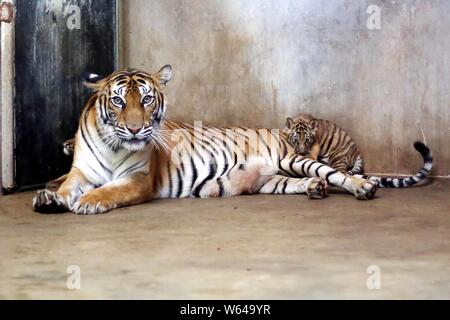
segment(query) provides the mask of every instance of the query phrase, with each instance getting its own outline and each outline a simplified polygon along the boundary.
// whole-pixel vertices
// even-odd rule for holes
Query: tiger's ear
[[[284,131],[286,131],[290,129],[294,124],[293,118],[292,120],[289,116],[286,120],[284,127]]]
[[[103,77],[97,74],[85,72],[83,75],[84,81],[91,83],[94,83],[102,79]]]
[[[87,87],[96,90],[101,87],[104,83],[104,78],[101,76],[97,74],[85,72],[84,74],[83,72],[83,84]]]
[[[163,87],[171,80],[172,76],[172,69],[171,65],[166,65],[162,67],[155,75],[159,81],[160,85]]]

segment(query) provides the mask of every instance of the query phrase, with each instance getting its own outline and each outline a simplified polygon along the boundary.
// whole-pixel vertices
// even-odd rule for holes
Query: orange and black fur
[[[329,165],[340,172],[351,174],[363,174],[363,160],[360,152],[354,141],[346,132],[331,121],[317,119],[306,113],[302,113],[293,119],[287,117],[285,125],[284,131],[288,136],[288,141],[294,148],[297,154],[302,155]]]
[[[342,129],[335,124],[326,120],[316,119],[308,113],[302,113],[293,119],[287,118],[283,131],[287,135],[287,139],[297,154],[328,164],[333,168],[341,172],[360,177],[367,178],[377,183],[379,187],[386,188],[396,188],[409,187],[426,178],[431,171],[433,163],[432,154],[429,148],[423,143],[418,141],[413,144],[414,148],[421,154],[424,163],[422,169],[416,174],[407,178],[397,178],[370,176],[362,175],[363,171],[363,162],[361,154],[353,139]]]
[[[346,175],[322,163],[297,155],[286,139],[285,134],[278,134],[278,130],[239,128],[223,128],[191,125],[186,123],[165,120],[167,106],[164,90],[172,75],[172,68],[167,65],[153,75],[140,70],[119,71],[88,85],[94,92],[84,108],[75,138],[73,160],[70,172],[58,180],[61,184],[55,192],[47,189],[38,191],[33,200],[33,210],[44,213],[50,213],[70,211],[77,214],[94,214],[107,212],[115,208],[143,203],[158,198],[205,197],[260,193],[269,194],[306,194],[311,198],[322,198],[326,196],[328,185],[333,185],[352,193],[359,199],[372,199],[377,189],[377,183],[368,178]]]

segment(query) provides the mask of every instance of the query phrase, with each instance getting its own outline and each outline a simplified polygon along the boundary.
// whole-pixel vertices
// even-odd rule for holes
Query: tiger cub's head
[[[105,144],[112,149],[116,150],[122,147],[132,151],[142,150],[149,142],[157,145],[163,142],[159,129],[166,112],[165,100],[163,89],[172,76],[172,69],[170,65],[166,65],[153,75],[140,70],[127,70],[115,72],[104,78],[93,75],[88,76],[86,85],[96,91],[90,101],[95,104],[97,117],[96,124],[100,136]]]
[[[286,120],[285,126],[283,130],[287,135],[288,142],[291,144],[297,154],[304,156],[309,155],[311,148],[314,143],[316,130],[310,123],[307,119],[298,119],[294,120],[288,117]]]

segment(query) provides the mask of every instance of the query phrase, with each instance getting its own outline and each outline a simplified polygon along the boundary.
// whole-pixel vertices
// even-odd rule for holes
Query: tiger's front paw
[[[357,176],[353,176],[352,179],[354,181],[355,187],[354,193],[356,197],[360,200],[368,200],[373,198],[376,192],[378,187],[377,183],[366,179],[360,178],[355,177]]]
[[[63,213],[68,211],[65,201],[55,192],[45,189],[43,190],[38,190],[36,195],[33,199],[32,204],[34,211],[41,213]]]
[[[310,199],[321,199],[327,196],[328,190],[328,186],[326,181],[322,179],[318,178],[311,178],[306,191],[307,194]]]
[[[83,215],[91,215],[96,214],[105,213],[113,209],[117,208],[117,205],[113,202],[106,199],[100,197],[94,194],[87,193],[80,198],[78,202],[74,204],[72,211],[76,214]]]

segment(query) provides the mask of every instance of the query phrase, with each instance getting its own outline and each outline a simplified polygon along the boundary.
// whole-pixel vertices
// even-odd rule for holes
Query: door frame
[[[15,27],[15,11],[12,20],[10,23],[1,22],[0,34],[1,36],[0,49],[0,88],[2,92],[0,102],[0,122],[1,126],[0,133],[0,187],[0,195],[14,192],[16,188],[15,177],[15,156],[14,152],[15,146],[15,126],[14,109],[15,87],[15,75],[14,68],[15,58],[14,43],[15,35],[14,31]],[[123,44],[122,37],[122,24],[123,0],[116,0],[116,26],[114,56],[115,69],[123,68],[122,53]],[[15,9],[15,0],[0,0],[2,3],[7,2],[11,3]]]
[[[1,139],[1,185],[4,193],[11,192],[14,188],[14,25],[15,11],[11,22],[1,22],[1,38],[0,49],[1,55],[0,59],[1,63],[0,69],[1,79],[1,98],[0,105],[1,131],[0,135]],[[8,2],[14,5],[14,0],[5,0],[2,2]]]

